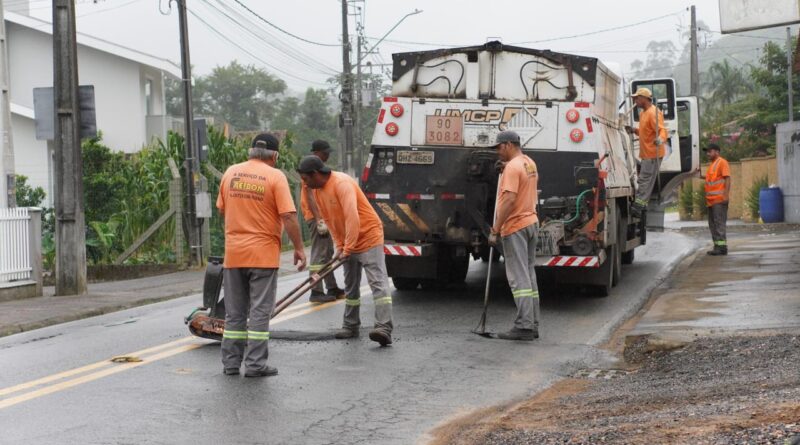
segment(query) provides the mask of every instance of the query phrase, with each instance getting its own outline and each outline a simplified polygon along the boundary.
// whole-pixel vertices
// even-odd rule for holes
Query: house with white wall
[[[78,32],[77,36],[78,76],[80,85],[92,85],[94,89],[97,130],[102,132],[104,144],[116,151],[133,152],[138,151],[155,137],[165,138],[168,130],[176,128],[176,123],[166,112],[165,79],[180,79],[180,67],[171,61]],[[7,38],[11,120],[15,174],[28,176],[31,186],[41,186],[47,193],[46,206],[53,206],[53,154],[52,143],[35,139],[33,88],[53,86],[53,44],[51,23],[6,8],[5,21]]]

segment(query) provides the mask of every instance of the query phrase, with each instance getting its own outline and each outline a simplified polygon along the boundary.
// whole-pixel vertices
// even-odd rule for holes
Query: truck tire
[[[616,242],[616,253],[613,258],[614,260],[613,268],[612,285],[614,286],[618,285],[621,279],[622,265],[621,255],[626,245],[627,233],[627,220],[623,220],[623,216],[619,204],[616,207],[616,231],[617,235]]]
[[[621,263],[625,265],[629,265],[633,263],[634,262],[635,254],[634,255],[635,249],[632,249],[623,253],[621,256]]]
[[[416,290],[420,283],[420,280],[415,278],[397,277],[392,277],[392,281],[395,288],[399,290]]]
[[[605,262],[598,268],[597,273],[600,278],[599,282],[593,286],[594,294],[599,297],[605,297],[609,296],[613,287],[613,280],[615,264],[614,257],[619,255],[617,245],[615,244],[606,248],[606,253],[607,257]]]

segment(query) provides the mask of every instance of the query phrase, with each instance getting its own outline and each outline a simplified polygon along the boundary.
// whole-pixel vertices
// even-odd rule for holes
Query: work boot
[[[337,300],[334,296],[331,296],[319,291],[312,290],[311,295],[309,301],[313,303],[325,303]]]
[[[380,328],[376,328],[369,332],[369,336],[370,340],[377,342],[383,347],[392,344],[392,339],[391,334]]]
[[[332,297],[337,300],[342,299],[346,299],[346,294],[343,289],[336,288],[332,288],[327,290],[327,295]]]
[[[359,336],[359,328],[352,328],[345,327],[338,329],[334,334],[335,339],[344,339],[355,338]]]
[[[266,368],[262,370],[249,370],[245,372],[244,376],[249,378],[252,377],[260,377],[273,376],[278,374],[277,368],[269,366],[266,366]]]
[[[224,368],[223,373],[228,376],[235,376],[240,374],[240,372],[239,368]]]
[[[512,329],[506,332],[497,334],[499,339],[511,340],[530,341],[539,338],[538,329],[521,329],[514,327]]]
[[[707,250],[707,255],[716,256],[722,256],[727,255],[727,247],[721,247],[715,246],[712,250],[708,251]]]

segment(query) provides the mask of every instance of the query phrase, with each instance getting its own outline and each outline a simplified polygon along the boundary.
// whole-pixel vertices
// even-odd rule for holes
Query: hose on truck
[[[581,203],[583,198],[587,193],[592,192],[592,189],[587,189],[579,194],[577,199],[576,208],[576,215],[568,220],[562,220],[561,222],[565,224],[569,224],[577,220],[581,213],[580,211],[581,209]]]

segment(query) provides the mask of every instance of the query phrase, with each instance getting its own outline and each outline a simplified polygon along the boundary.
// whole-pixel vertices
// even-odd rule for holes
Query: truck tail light
[[[579,143],[583,140],[584,136],[584,134],[582,130],[578,128],[574,128],[574,129],[570,131],[569,135],[571,140],[575,143]]]
[[[362,184],[365,184],[369,178],[370,170],[373,158],[373,153],[369,153],[367,160],[367,161],[362,172],[361,179]]]
[[[386,125],[385,130],[386,134],[390,136],[395,136],[397,135],[399,131],[399,127],[396,123],[392,122],[390,122],[390,123]]]
[[[578,110],[573,108],[569,110],[568,110],[566,114],[566,118],[568,122],[572,123],[576,123],[580,118],[580,114]]]
[[[404,112],[404,109],[402,105],[398,103],[394,103],[390,108],[390,112],[393,117],[398,118],[402,116]]]

